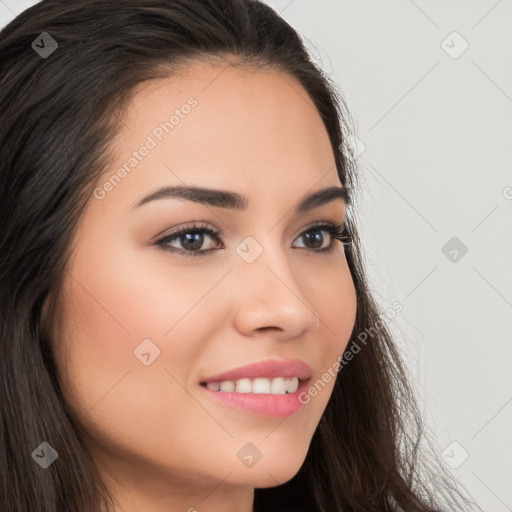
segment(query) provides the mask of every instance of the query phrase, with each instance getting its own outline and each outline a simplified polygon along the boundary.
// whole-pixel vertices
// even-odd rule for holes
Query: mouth
[[[279,377],[267,378],[263,377],[253,378],[243,378],[236,380],[213,381],[205,382],[200,382],[200,385],[213,392],[242,394],[279,395],[292,394],[297,392],[304,387],[304,383],[308,383],[311,378],[303,379],[296,376],[291,377]]]
[[[287,416],[301,410],[305,403],[301,399],[313,375],[312,367],[300,359],[286,360],[271,359],[254,363],[229,370],[225,372],[200,379],[199,384],[208,397],[224,407],[233,408],[261,416],[280,417]]]
[[[234,391],[239,385],[241,392],[252,392],[253,388],[255,393],[271,393],[270,389],[275,389],[277,395],[278,389],[283,390],[279,393],[285,393],[289,387],[290,392],[294,392],[294,386],[301,380],[305,380],[311,377],[312,373],[311,367],[301,359],[285,360],[271,359],[253,363],[229,370],[222,373],[200,379],[201,384],[207,384],[219,385],[219,390]]]
[[[207,382],[201,382],[200,386],[206,396],[222,407],[260,417],[281,418],[290,416],[301,411],[307,402],[302,401],[307,392],[311,377],[304,379],[293,377],[285,379],[281,377],[271,378],[240,379],[236,381]]]

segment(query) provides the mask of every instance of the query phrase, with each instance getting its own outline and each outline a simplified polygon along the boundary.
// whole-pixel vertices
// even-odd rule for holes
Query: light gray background
[[[438,445],[438,453],[446,466],[460,479],[485,511],[498,512],[512,511],[512,202],[512,0],[469,1],[385,0],[266,0],[305,37],[315,59],[336,82],[351,110],[361,153],[358,159],[362,173],[358,218],[373,290],[383,312],[398,300],[404,308],[389,325],[407,361],[422,410]],[[29,0],[0,0],[0,23],[2,27],[16,15],[37,2]],[[443,254],[442,248],[454,236],[468,248],[466,255],[450,246]]]

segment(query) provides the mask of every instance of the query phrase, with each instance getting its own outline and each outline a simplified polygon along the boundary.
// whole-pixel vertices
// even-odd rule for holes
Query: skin
[[[347,208],[339,198],[303,214],[293,215],[292,208],[305,194],[330,186],[340,186],[326,129],[307,94],[292,77],[268,70],[226,67],[196,61],[177,77],[149,81],[138,88],[124,114],[115,143],[111,145],[112,163],[100,186],[125,163],[159,124],[193,96],[199,102],[125,178],[101,199],[91,197],[79,223],[61,295],[62,324],[55,345],[55,357],[65,398],[88,434],[87,445],[119,503],[116,512],[251,512],[255,487],[272,487],[290,480],[303,464],[312,437],[331,395],[334,378],[299,412],[284,418],[262,417],[214,402],[199,385],[200,378],[262,360],[301,358],[313,368],[313,383],[332,366],[345,349],[355,322],[356,295],[342,244],[334,239],[335,251],[323,255],[300,234],[315,221],[342,223]],[[234,191],[250,199],[246,212],[210,206],[176,198],[153,201],[138,208],[132,208],[141,199],[163,185],[189,184]],[[193,221],[221,232],[222,250],[215,239],[206,234],[200,250],[214,248],[210,254],[193,258],[172,253],[152,242]],[[261,255],[249,265],[234,250],[249,235],[264,249]],[[160,349],[160,356],[146,367],[133,352],[147,337]],[[239,461],[236,454],[248,441],[256,445],[263,457],[250,469]],[[184,247],[183,237],[170,243],[179,250]],[[330,234],[322,230],[324,247],[330,244]]]

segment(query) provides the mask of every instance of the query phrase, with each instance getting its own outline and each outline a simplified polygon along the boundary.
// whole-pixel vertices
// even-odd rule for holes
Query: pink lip
[[[230,408],[240,409],[256,415],[268,417],[285,417],[300,411],[304,406],[301,396],[306,392],[310,379],[300,380],[298,389],[293,393],[289,393],[282,395],[243,393],[214,391],[202,386],[200,387],[212,399]]]
[[[312,370],[310,366],[303,361],[297,359],[285,361],[275,360],[269,360],[251,364],[233,369],[229,371],[202,379],[201,383],[219,382],[226,381],[235,381],[244,378],[266,378],[283,377],[287,378],[296,376],[301,380],[306,380],[310,378],[312,374]]]

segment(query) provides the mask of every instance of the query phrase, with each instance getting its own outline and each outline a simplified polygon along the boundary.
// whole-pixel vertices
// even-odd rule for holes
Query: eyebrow
[[[177,185],[163,187],[145,197],[132,207],[137,208],[152,201],[173,198],[179,198],[215,207],[226,208],[244,211],[248,208],[249,201],[247,197],[234,192],[229,191],[191,186]],[[337,199],[341,199],[348,205],[351,201],[348,189],[333,186],[310,193],[299,200],[295,207],[295,213],[303,213]]]

